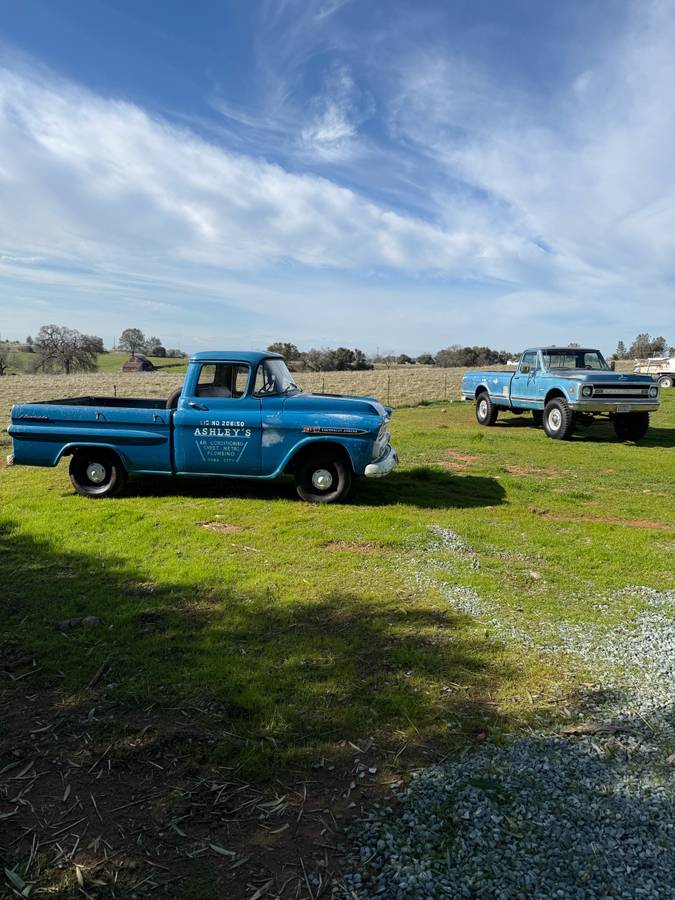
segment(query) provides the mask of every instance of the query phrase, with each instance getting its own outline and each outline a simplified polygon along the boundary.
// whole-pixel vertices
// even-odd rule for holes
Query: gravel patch
[[[453,762],[421,771],[408,786],[394,790],[394,805],[376,807],[359,826],[360,866],[335,889],[335,898],[388,898],[403,900],[457,897],[476,898],[566,898],[577,900],[601,898],[673,898],[675,890],[675,772],[664,764],[654,766],[654,748],[629,735],[597,739],[565,740],[553,736],[516,741],[505,747],[486,745],[466,753]]]
[[[377,806],[352,829],[356,850],[352,870],[334,890],[334,899],[434,900],[438,898],[523,898],[577,900],[622,900],[626,898],[675,898],[675,754],[675,686],[675,591],[629,586],[597,602],[602,617],[629,598],[644,607],[632,621],[610,624],[543,622],[528,627],[479,596],[472,588],[437,579],[438,572],[452,570],[452,563],[428,557],[416,563],[417,584],[441,588],[452,607],[489,625],[496,640],[578,658],[597,678],[597,689],[584,706],[585,721],[614,722],[616,732],[563,737],[546,733],[514,739],[502,745],[482,744],[442,764],[418,771],[409,784],[394,787],[390,804]],[[476,551],[449,529],[435,528],[431,552],[445,551],[456,559],[478,559]]]

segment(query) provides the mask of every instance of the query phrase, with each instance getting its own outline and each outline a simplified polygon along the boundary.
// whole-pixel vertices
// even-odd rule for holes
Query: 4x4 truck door
[[[251,367],[246,363],[225,360],[205,363],[197,367],[198,371],[192,372],[174,415],[174,455],[177,474],[238,475],[259,475],[261,470],[261,400],[251,395]]]

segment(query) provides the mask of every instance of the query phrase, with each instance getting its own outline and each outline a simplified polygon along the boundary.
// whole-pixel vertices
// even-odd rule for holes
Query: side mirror
[[[609,366],[610,364],[610,369],[613,371],[615,371],[616,366],[616,362],[613,360],[611,360]]]

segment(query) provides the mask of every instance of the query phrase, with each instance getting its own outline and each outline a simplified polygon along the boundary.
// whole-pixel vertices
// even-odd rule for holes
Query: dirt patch
[[[200,527],[204,528],[211,531],[224,534],[233,534],[240,533],[244,531],[242,527],[218,521],[211,521],[199,523]]]
[[[379,773],[383,765],[372,742],[346,745],[340,758],[318,760],[313,767],[259,784],[247,782],[233,769],[218,764],[219,748],[226,741],[243,742],[227,707],[212,705],[172,710],[155,703],[133,707],[112,700],[106,684],[71,695],[40,681],[40,663],[17,645],[0,645],[0,765],[1,863],[35,894],[46,892],[61,899],[81,897],[205,897],[250,900],[252,895],[303,899],[329,896],[331,880],[340,873],[344,826],[384,792]],[[0,874],[0,895],[10,885]]]
[[[507,465],[503,467],[509,474],[520,477],[521,476],[542,476],[548,478],[560,477],[562,474],[559,470],[553,467],[548,468],[538,467],[531,467],[512,465]]]
[[[386,545],[376,541],[330,541],[322,544],[322,548],[332,552],[350,552],[373,553],[388,549]]]
[[[479,457],[475,455],[465,454],[453,451],[449,451],[450,460],[445,460],[437,461],[431,464],[447,469],[458,470],[464,470],[477,461]]]
[[[581,515],[572,515],[556,513],[531,507],[529,511],[534,514],[543,518],[559,521],[578,522],[591,522],[611,524],[615,525],[645,529],[651,529],[671,532],[675,532],[675,524],[643,519],[627,519],[619,517],[607,515],[593,515],[589,514]]]

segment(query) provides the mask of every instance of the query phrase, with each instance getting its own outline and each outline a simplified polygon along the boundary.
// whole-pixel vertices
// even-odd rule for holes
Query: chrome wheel
[[[94,484],[101,484],[106,480],[107,474],[106,469],[100,462],[93,462],[88,465],[86,471],[87,478]]]
[[[311,479],[313,487],[318,490],[327,491],[333,484],[333,477],[328,470],[322,468],[315,470],[312,474]]]
[[[548,418],[548,424],[551,431],[557,431],[560,429],[562,422],[562,415],[558,409],[554,409],[550,411]]]
[[[478,413],[480,418],[483,419],[487,418],[488,410],[487,402],[483,398],[478,405]]]

